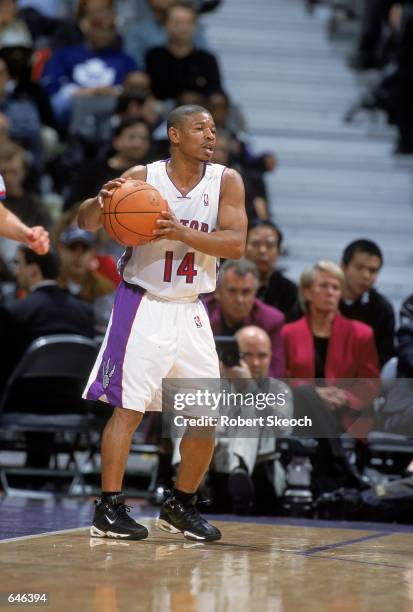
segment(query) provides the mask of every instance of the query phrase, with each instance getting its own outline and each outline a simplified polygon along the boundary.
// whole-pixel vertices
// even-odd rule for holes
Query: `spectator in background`
[[[373,287],[383,263],[383,255],[377,244],[369,240],[363,239],[358,239],[349,244],[343,251],[341,265],[344,275],[344,285],[342,298],[340,304],[340,311],[345,317],[361,321],[372,327],[381,367],[395,354],[394,344],[395,318],[393,308],[389,301]]]
[[[259,285],[257,297],[265,303],[274,307],[284,313],[287,322],[296,319],[300,314],[298,303],[298,292],[296,284],[281,273],[276,267],[277,261],[281,251],[283,235],[279,227],[269,221],[254,221],[249,226],[245,256],[255,264],[259,273]]]
[[[119,88],[128,72],[136,70],[137,66],[132,58],[115,46],[116,35],[115,18],[113,11],[101,14],[86,14],[81,23],[85,41],[77,45],[69,45],[55,51],[45,66],[42,81],[50,96],[56,117],[62,125],[70,116],[73,96],[85,96],[91,98],[98,96],[116,96],[119,92]]]
[[[273,431],[266,428],[257,429],[254,436],[245,437],[244,428],[240,428],[238,437],[235,431],[231,431],[231,437],[219,440],[215,451],[214,464],[217,471],[229,472],[228,489],[233,505],[233,512],[241,514],[251,513],[255,490],[252,476],[258,460],[275,453],[276,438]],[[268,378],[272,355],[271,339],[262,328],[251,325],[242,328],[235,333],[240,353],[240,364],[233,367],[227,367],[221,362],[220,366],[222,378],[235,379],[234,391],[240,391],[238,384],[245,380],[253,380],[255,384],[247,387],[248,391],[267,393],[273,393],[276,398],[281,393],[285,399],[285,405],[268,407],[265,412],[260,412],[264,417],[272,413],[281,418],[291,418],[293,413],[292,394],[287,385],[273,378]],[[270,459],[266,466],[271,499],[266,493],[266,512],[274,511],[275,497],[281,496],[285,487],[285,472],[279,460]],[[290,433],[290,427],[276,429],[281,436]],[[257,416],[252,410],[247,417]]]
[[[146,56],[146,69],[151,79],[153,93],[159,100],[176,99],[182,91],[187,90],[195,91],[207,95],[221,90],[221,77],[215,56],[206,51],[197,49],[194,45],[193,39],[197,23],[197,14],[192,5],[184,2],[176,2],[168,9],[165,24],[168,35],[168,41],[166,45],[151,49]]]
[[[306,429],[305,433],[319,437],[323,435],[331,439],[332,445],[344,430],[359,438],[364,438],[372,425],[372,418],[368,411],[378,390],[377,382],[371,379],[378,379],[380,374],[378,358],[372,328],[358,321],[352,321],[340,315],[338,309],[344,283],[343,273],[337,265],[328,261],[321,261],[302,273],[300,280],[300,300],[305,316],[297,321],[285,325],[282,331],[286,364],[286,376],[295,380],[295,386],[305,385],[303,393],[294,398],[295,416],[302,417],[306,415],[313,420],[313,427]],[[354,379],[367,379],[358,387]]]
[[[152,93],[151,86],[151,82],[150,78],[148,74],[142,70],[135,70],[127,74],[123,82],[123,93],[129,93],[144,96],[148,95]]]
[[[215,293],[207,296],[206,302],[212,329],[214,335],[232,336],[240,329],[248,325],[255,325],[265,330],[270,337],[272,350],[272,357],[268,375],[275,378],[284,376],[284,359],[281,336],[281,331],[284,321],[284,316],[279,310],[265,304],[256,297],[259,281],[258,271],[253,263],[244,259],[237,261],[227,260],[220,268],[217,281],[217,288]]]
[[[239,163],[242,167],[262,173],[275,170],[277,164],[277,159],[272,153],[268,152],[256,155],[250,149],[248,145],[245,141],[245,135],[246,127],[243,115],[237,106],[232,103],[227,93],[221,90],[213,93],[207,99],[206,106],[213,117],[217,128],[221,129],[230,134],[231,142],[231,157],[235,163]]]
[[[397,333],[397,365],[396,378],[388,390],[384,402],[378,415],[380,423],[379,426],[387,432],[407,436],[413,436],[413,310],[412,305],[413,301],[411,297],[403,303],[402,312],[401,325]]]
[[[35,103],[30,99],[24,96],[15,96],[13,92],[13,83],[11,80],[7,65],[4,59],[0,58],[0,111],[6,115],[9,121],[10,127],[10,137],[14,140],[19,141],[24,147],[30,151],[32,158],[32,162],[35,167],[36,171],[38,177],[43,169],[43,147],[41,137],[41,120]]]
[[[153,14],[144,20],[135,22],[126,30],[125,37],[125,50],[129,55],[133,57],[138,65],[144,65],[146,54],[151,48],[165,46],[168,41],[168,35],[165,26],[167,11],[173,4],[175,0],[147,0]],[[207,47],[205,38],[199,25],[194,34],[194,45],[196,48],[203,49]]]
[[[57,334],[78,334],[89,337],[94,336],[94,320],[92,308],[73,297],[58,287],[56,281],[59,271],[59,262],[55,252],[52,251],[41,257],[25,246],[20,246],[16,254],[15,265],[17,284],[21,290],[28,292],[27,297],[22,300],[7,301],[0,309],[0,342],[3,347],[7,346],[7,352],[3,350],[0,356],[0,389],[19,362],[30,343],[39,337]],[[26,466],[41,468],[48,467],[50,459],[50,449],[54,434],[50,432],[26,432]],[[29,402],[31,386],[26,387],[20,383],[18,400]]]
[[[22,31],[15,32],[6,30],[0,33],[0,56],[5,62],[8,69],[10,81],[8,89],[13,99],[30,100],[36,107],[41,123],[50,127],[55,128],[55,121],[48,95],[42,86],[38,83],[33,81],[31,75],[31,61],[33,49],[33,45],[31,35]]]
[[[232,103],[227,93],[221,90],[222,91],[217,91],[208,96],[206,106],[213,117],[217,128],[221,128],[230,132],[234,137],[238,137],[246,129],[245,120],[239,108]]]
[[[80,334],[92,338],[94,334],[93,309],[88,305],[81,302],[56,285],[59,272],[59,261],[55,252],[51,251],[45,255],[39,255],[26,246],[19,246],[15,258],[15,273],[18,287],[29,293],[23,300],[13,300],[8,302],[0,307],[0,342],[3,347],[7,346],[7,351],[1,351],[0,358],[0,371],[3,384],[11,373],[26,349],[33,340],[41,336],[62,333]]]
[[[77,202],[81,202],[94,193],[98,193],[102,185],[108,181],[121,176],[126,169],[139,164],[145,165],[148,161],[148,155],[151,143],[149,128],[143,120],[135,118],[124,119],[115,129],[112,141],[113,154],[105,160],[99,159],[86,164],[77,176],[65,204],[65,208],[69,208]]]
[[[88,19],[97,19],[101,21],[110,23],[115,13],[113,0],[79,0],[77,3],[77,9],[74,19],[69,18],[60,23],[60,27],[55,28],[51,39],[50,46],[53,50],[68,46],[80,45],[85,41],[84,26]],[[117,33],[113,42],[113,48],[122,49],[122,39]]]
[[[51,217],[48,210],[38,195],[30,191],[27,191],[25,187],[25,180],[27,176],[27,160],[25,151],[18,145],[13,142],[6,142],[0,146],[0,172],[3,176],[5,185],[7,190],[7,205],[8,213],[11,213],[27,226],[42,226],[48,229],[51,227]],[[14,243],[4,241],[1,248],[6,259],[11,259],[14,255],[16,248]],[[19,231],[19,235],[11,235],[7,234],[7,237],[27,243],[26,239],[23,239]],[[25,232],[29,231],[26,226]]]
[[[19,35],[30,36],[30,33],[25,23],[17,17],[18,9],[16,0],[1,0],[0,5],[0,31],[2,34],[9,33],[13,33]]]
[[[115,110],[113,123],[120,122],[132,118],[142,120],[147,124],[151,131],[158,125],[161,120],[160,111],[160,106],[158,102],[150,93],[144,94],[126,90],[118,98]]]
[[[58,279],[58,283],[60,287],[67,290],[73,295],[84,301],[92,304],[99,298],[113,293],[116,287],[114,283],[93,269],[93,263],[95,256],[95,248],[96,239],[95,235],[91,232],[74,227],[69,227],[60,235],[57,247],[61,262],[61,267]]]
[[[212,161],[238,170],[243,178],[245,190],[245,198],[246,210],[249,222],[258,219],[268,219],[269,215],[266,187],[261,172],[243,166],[235,161],[231,157],[231,138],[229,133],[219,129],[216,133],[216,141]]]

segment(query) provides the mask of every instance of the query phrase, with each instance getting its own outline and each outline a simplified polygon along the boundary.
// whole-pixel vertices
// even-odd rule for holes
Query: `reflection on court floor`
[[[0,542],[1,592],[48,592],[50,604],[47,609],[60,612],[73,611],[120,612],[124,610],[141,610],[157,612],[233,611],[310,612],[346,612],[385,611],[410,612],[413,608],[413,533],[339,528],[248,522],[216,522],[223,533],[222,541],[208,544],[187,542],[181,535],[169,536],[157,530],[153,518],[142,521],[150,529],[150,537],[145,541],[129,542],[91,538],[85,528]]]

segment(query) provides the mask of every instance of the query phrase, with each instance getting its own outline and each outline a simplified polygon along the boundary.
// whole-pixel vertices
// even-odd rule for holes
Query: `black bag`
[[[403,478],[387,482],[384,478],[382,483],[376,484],[363,491],[341,488],[329,493],[322,494],[316,501],[316,518],[335,519],[350,519],[354,520],[413,523],[413,476]]]

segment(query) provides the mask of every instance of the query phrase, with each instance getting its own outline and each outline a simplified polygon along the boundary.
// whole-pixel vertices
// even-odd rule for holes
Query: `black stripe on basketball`
[[[112,202],[113,197],[118,188],[114,189],[110,198],[109,205],[109,222],[111,230],[116,238],[115,239],[122,244],[123,244],[123,242],[118,235],[113,226],[111,216],[113,214],[115,214],[115,211],[112,212],[110,209]]]

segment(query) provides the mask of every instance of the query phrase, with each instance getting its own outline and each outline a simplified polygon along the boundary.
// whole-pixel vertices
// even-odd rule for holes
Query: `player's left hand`
[[[160,212],[163,218],[157,220],[158,229],[153,230],[154,238],[156,240],[164,239],[175,240],[182,240],[184,227],[177,219],[173,212],[170,210]]]
[[[27,229],[29,230],[26,233],[26,244],[39,255],[44,255],[49,251],[50,241],[49,234],[45,228],[41,226],[35,226]]]

